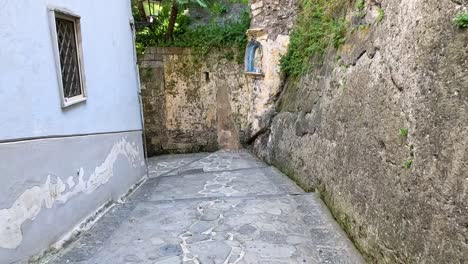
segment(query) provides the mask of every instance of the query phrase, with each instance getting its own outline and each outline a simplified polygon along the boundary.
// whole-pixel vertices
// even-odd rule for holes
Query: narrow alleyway
[[[274,168],[268,166],[245,151],[228,152],[222,151],[210,154],[170,155],[150,159],[150,179],[137,190],[125,203],[117,205],[98,221],[93,228],[66,249],[50,263],[94,263],[98,264],[111,263],[196,263],[363,263],[362,258],[348,239],[335,222],[323,204],[315,194],[305,193],[290,180]]]

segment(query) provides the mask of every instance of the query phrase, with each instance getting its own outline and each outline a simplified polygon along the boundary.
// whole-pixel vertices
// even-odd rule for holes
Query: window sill
[[[79,103],[83,102],[87,100],[87,97],[81,96],[75,96],[77,97],[68,98],[62,101],[62,108],[65,108]]]
[[[264,74],[263,73],[251,72],[245,72],[245,75],[257,77],[264,77]]]

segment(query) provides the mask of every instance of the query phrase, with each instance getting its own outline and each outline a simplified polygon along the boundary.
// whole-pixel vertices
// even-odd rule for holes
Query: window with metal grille
[[[62,106],[65,107],[86,100],[86,96],[83,71],[83,61],[81,51],[80,18],[75,15],[53,9],[50,10],[51,18],[51,30],[55,48],[58,81],[62,98]]]

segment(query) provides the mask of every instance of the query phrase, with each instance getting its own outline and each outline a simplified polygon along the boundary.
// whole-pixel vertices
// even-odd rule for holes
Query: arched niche
[[[262,52],[262,48],[261,44],[257,41],[255,40],[251,40],[248,44],[247,46],[245,64],[245,69],[247,73],[260,74],[262,74],[262,56],[263,56]]]

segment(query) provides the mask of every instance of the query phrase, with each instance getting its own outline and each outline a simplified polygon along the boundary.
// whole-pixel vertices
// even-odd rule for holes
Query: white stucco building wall
[[[131,16],[130,0],[101,0],[97,1],[87,0],[0,0],[0,97],[2,108],[0,112],[0,140],[58,135],[83,134],[135,130],[139,130],[141,126],[136,85],[137,81],[134,66],[132,35],[129,23]],[[61,108],[59,91],[48,17],[48,7],[56,7],[66,9],[81,17],[81,28],[84,68],[88,97],[87,102],[65,109]]]
[[[134,55],[133,34],[130,26],[131,14],[130,0],[0,0],[0,118],[0,263],[13,263],[25,261],[45,251],[107,202],[117,200],[146,175],[146,171],[142,140],[142,130],[138,90],[138,79]],[[87,100],[64,108],[62,102],[57,74],[56,59],[49,18],[49,7],[57,8],[80,16],[82,56]]]

